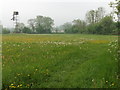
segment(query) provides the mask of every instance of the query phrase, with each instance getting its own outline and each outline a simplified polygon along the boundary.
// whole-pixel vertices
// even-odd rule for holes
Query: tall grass
[[[116,49],[117,51],[117,37],[113,36],[101,35],[93,35],[67,34],[61,35],[63,34],[45,35],[31,35],[27,34],[23,35],[19,34],[13,34],[11,35],[3,35],[3,44],[2,42],[3,48],[2,57],[3,63],[2,61],[3,69],[3,88],[113,88],[118,87],[117,62]]]

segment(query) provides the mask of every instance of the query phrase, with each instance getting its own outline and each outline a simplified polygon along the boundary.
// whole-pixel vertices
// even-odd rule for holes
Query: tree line
[[[29,19],[28,22],[28,26],[24,26],[26,25],[23,23],[18,23],[17,25],[17,29],[14,30],[13,33],[20,33],[37,34],[42,34],[59,33],[77,33],[84,34],[82,33],[89,34],[117,34],[117,22],[114,21],[114,19],[113,14],[106,15],[105,9],[103,7],[99,7],[99,8],[95,10],[91,10],[86,13],[85,20],[77,19],[76,19],[71,22],[67,22],[60,26],[56,27],[52,26],[54,25],[54,20],[52,18],[44,16],[35,16],[37,17],[33,19]],[[3,28],[2,32],[4,33],[2,34],[6,33],[10,33],[10,30],[6,28]],[[60,31],[62,30],[63,32]]]
[[[68,22],[64,24],[60,27],[63,27],[61,28],[65,30],[65,33],[79,33],[83,34],[81,33],[94,34],[117,34],[117,22],[114,21],[114,18],[112,14],[106,15],[105,16],[105,11],[103,7],[100,7],[96,10],[91,10],[86,13],[86,20],[82,20],[78,19],[71,21],[73,22]]]

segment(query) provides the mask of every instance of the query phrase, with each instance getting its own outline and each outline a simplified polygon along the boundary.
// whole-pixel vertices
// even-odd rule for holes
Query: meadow
[[[9,34],[7,35],[3,35],[2,38],[2,76],[2,87],[5,88],[112,88],[119,87],[118,81],[119,81],[117,70],[118,70],[117,50],[118,46],[117,41],[117,36],[111,35],[97,35],[65,34],[13,34]]]

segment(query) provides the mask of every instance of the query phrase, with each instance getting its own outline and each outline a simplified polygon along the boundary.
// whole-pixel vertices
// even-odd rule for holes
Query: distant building
[[[64,33],[64,30],[58,30],[54,29],[53,31],[52,29],[52,33]]]
[[[58,30],[58,33],[64,33],[64,30]]]

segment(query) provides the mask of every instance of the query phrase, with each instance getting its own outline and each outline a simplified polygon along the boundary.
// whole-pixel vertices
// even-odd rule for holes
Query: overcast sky
[[[54,19],[55,26],[58,26],[64,24],[66,22],[70,22],[75,19],[79,19],[77,18],[84,20],[86,12],[92,9],[97,9],[99,7],[104,7],[107,13],[108,13],[112,10],[111,9],[108,4],[111,1],[115,1],[113,0],[2,0],[2,3],[0,3],[0,20],[4,27],[13,27],[13,21],[11,21],[12,15],[14,10],[15,11],[19,11],[19,18],[20,22],[25,23],[27,26],[27,20],[33,18],[34,18],[38,15],[47,16],[52,17],[50,18]]]

